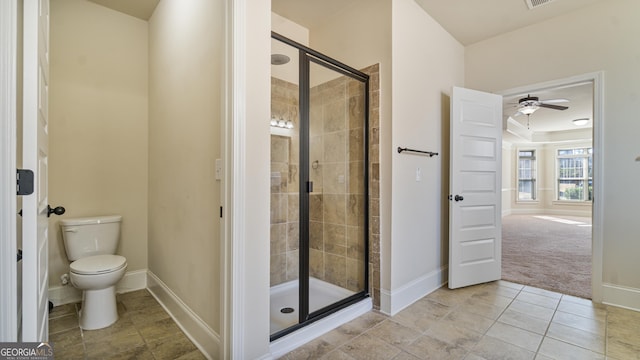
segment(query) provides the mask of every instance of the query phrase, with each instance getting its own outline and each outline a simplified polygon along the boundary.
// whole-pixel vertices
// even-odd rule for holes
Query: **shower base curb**
[[[359,302],[326,317],[290,334],[276,340],[270,344],[270,351],[273,358],[278,358],[316,338],[356,318],[372,310],[373,307],[371,298],[366,298]]]

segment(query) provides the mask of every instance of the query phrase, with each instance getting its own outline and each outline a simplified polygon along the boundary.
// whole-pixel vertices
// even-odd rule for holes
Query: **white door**
[[[457,288],[500,279],[501,275],[501,172],[502,96],[454,87],[451,103],[450,143],[449,262],[449,288]]]
[[[22,341],[29,342],[48,341],[48,196],[47,187],[48,147],[48,93],[49,71],[49,0],[24,0],[23,64],[23,168],[32,170],[34,174],[34,193],[23,198],[23,272]]]

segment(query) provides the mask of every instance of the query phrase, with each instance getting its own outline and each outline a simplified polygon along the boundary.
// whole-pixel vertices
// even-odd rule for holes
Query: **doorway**
[[[504,91],[503,182],[503,279],[567,294],[600,300],[602,240],[600,235],[601,205],[597,197],[602,187],[601,141],[602,107],[601,73],[595,73]],[[518,100],[535,96],[542,102],[548,99],[560,108],[540,108],[528,116],[516,113],[522,106]],[[552,265],[556,259],[558,265]]]
[[[271,336],[272,341],[363,299],[368,296],[368,154],[368,96],[369,76],[278,34],[272,33],[271,132],[271,188],[270,277],[271,289],[270,302]]]

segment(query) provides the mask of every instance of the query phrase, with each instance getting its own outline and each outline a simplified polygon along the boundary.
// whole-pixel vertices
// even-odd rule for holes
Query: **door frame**
[[[0,124],[0,183],[0,207],[9,210],[1,212],[0,219],[0,282],[7,291],[2,291],[0,298],[0,341],[11,342],[17,341],[18,337],[17,271],[16,260],[17,247],[16,240],[17,233],[16,216],[16,184],[15,180],[16,158],[16,126],[17,32],[17,0],[5,0],[0,2],[0,41],[3,45],[0,49],[0,101],[2,105],[0,109],[0,116],[3,120]]]
[[[604,200],[602,196],[604,188],[604,151],[603,140],[604,118],[604,72],[600,71],[539,83],[513,88],[497,92],[504,97],[514,96],[523,93],[533,93],[544,90],[586,82],[593,82],[593,113],[592,126],[593,162],[593,183],[592,228],[592,300],[597,303],[603,303],[603,282],[602,278],[603,268],[603,226]]]

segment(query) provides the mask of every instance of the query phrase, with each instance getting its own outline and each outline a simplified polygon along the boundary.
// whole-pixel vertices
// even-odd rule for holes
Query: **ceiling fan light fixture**
[[[573,124],[577,126],[581,126],[586,125],[589,121],[589,119],[587,118],[578,118],[580,119],[576,119],[572,120]]]
[[[529,10],[533,10],[535,8],[539,6],[545,5],[554,1],[555,0],[525,0],[526,4],[529,9]]]
[[[529,106],[525,106],[520,109],[519,112],[525,115],[530,115],[534,113],[538,108],[537,106],[533,105],[527,105]]]

